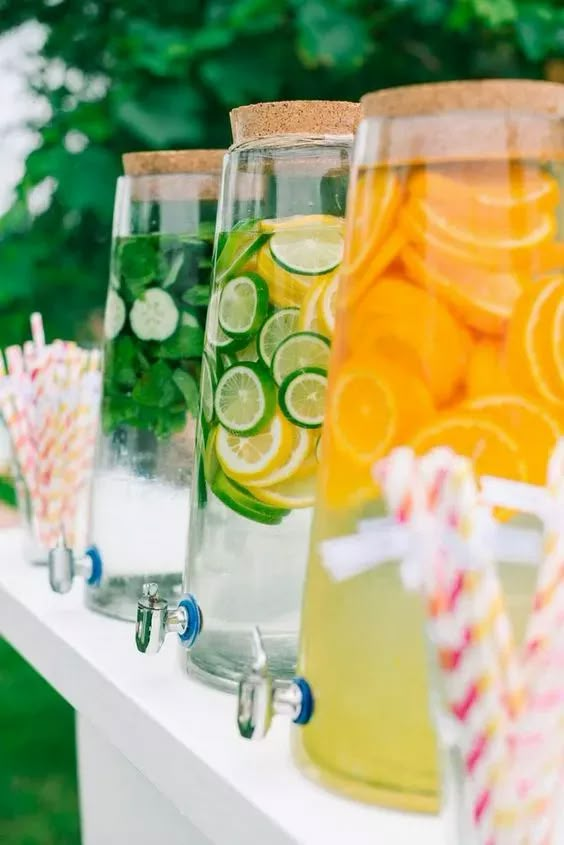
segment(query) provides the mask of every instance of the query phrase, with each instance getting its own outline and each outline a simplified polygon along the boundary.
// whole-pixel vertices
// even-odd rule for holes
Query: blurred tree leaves
[[[145,0],[57,0],[0,0],[0,33],[34,18],[47,27],[42,62],[28,83],[48,103],[50,117],[38,127],[39,147],[30,155],[12,207],[0,221],[0,336],[3,344],[22,340],[29,311],[42,308],[50,335],[84,333],[91,310],[102,305],[106,290],[113,193],[123,151],[178,146],[221,146],[229,144],[228,109],[245,102],[279,98],[355,98],[374,88],[414,82],[487,76],[540,77],[546,61],[564,57],[564,11],[561,0],[526,2],[518,0],[327,0],[170,0],[156,5]],[[28,208],[39,190],[49,199],[32,221]]]

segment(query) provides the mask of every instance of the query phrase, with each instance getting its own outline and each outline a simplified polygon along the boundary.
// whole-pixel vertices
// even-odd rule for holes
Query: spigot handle
[[[154,583],[143,584],[143,592],[138,602],[135,638],[137,648],[141,653],[150,654],[156,654],[161,648],[168,633],[177,633],[180,643],[186,648],[192,648],[202,629],[202,614],[196,599],[190,594],[182,597],[176,608],[169,609],[168,601],[160,597],[158,591],[158,585]]]
[[[69,593],[75,577],[79,572],[84,575],[86,583],[90,586],[98,586],[101,581],[103,568],[101,555],[96,546],[89,546],[82,557],[76,558],[73,551],[68,545],[62,529],[59,538],[55,547],[49,551],[48,562],[49,581],[53,591],[62,594]]]

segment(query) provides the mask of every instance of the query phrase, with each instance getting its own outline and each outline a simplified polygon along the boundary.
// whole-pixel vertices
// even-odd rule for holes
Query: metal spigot
[[[304,678],[298,677],[289,682],[273,681],[268,671],[267,659],[259,627],[254,627],[253,632],[253,645],[255,656],[250,673],[242,678],[239,684],[237,721],[240,734],[247,739],[258,740],[264,738],[269,731],[274,715],[289,715],[295,724],[306,724],[312,718],[314,702],[310,686]]]
[[[91,586],[96,586],[100,583],[102,575],[102,559],[98,549],[94,546],[88,547],[83,555],[77,557],[67,543],[63,531],[61,531],[57,545],[48,552],[48,566],[49,582],[53,591],[62,594],[68,593],[72,586],[74,577],[79,574],[83,575],[87,584]]]
[[[176,633],[182,645],[186,648],[192,648],[202,629],[203,621],[201,610],[194,597],[190,594],[183,596],[175,608],[169,609],[168,601],[159,596],[158,584],[151,582],[143,585],[142,594],[138,601],[135,635],[136,647],[141,653],[150,654],[156,654],[161,648],[168,633]]]

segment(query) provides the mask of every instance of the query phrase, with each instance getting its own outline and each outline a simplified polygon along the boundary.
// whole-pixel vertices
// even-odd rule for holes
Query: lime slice
[[[310,432],[303,428],[292,427],[292,431],[293,441],[291,454],[286,462],[268,474],[255,481],[248,483],[252,492],[255,488],[268,487],[286,480],[293,476],[302,466],[310,454],[312,439]]]
[[[267,426],[259,433],[252,436],[243,436],[237,435],[220,426],[216,438],[216,454],[221,467],[230,478],[245,484],[252,480],[259,480],[263,475],[267,475],[275,469],[285,464],[291,454],[293,441],[292,428],[285,418],[278,412]]]
[[[220,378],[216,388],[214,404],[216,415],[222,426],[234,434],[251,435],[256,433],[271,420],[276,408],[276,391],[268,372],[262,364],[249,362],[244,364],[236,364],[228,368]]]
[[[233,511],[253,521],[269,525],[279,524],[290,511],[281,508],[257,501],[245,488],[228,478],[223,471],[218,469],[211,487],[212,491],[219,500]]]
[[[236,360],[232,363],[241,362],[257,362],[259,359],[257,342],[257,338],[255,336],[248,345],[242,349],[235,351],[234,356]]]
[[[303,275],[320,275],[329,272],[337,267],[342,260],[344,243],[342,229],[330,226],[312,227],[302,226],[294,229],[282,230],[272,235],[269,245],[271,253],[276,262],[289,271]]]
[[[227,278],[241,272],[247,262],[269,237],[268,233],[258,231],[259,221],[251,219],[241,221],[234,226],[230,233],[220,233],[218,240],[218,255],[215,266],[215,284],[221,283]]]
[[[214,374],[213,369],[206,353],[202,356],[201,379],[201,402],[203,417],[207,423],[211,423],[214,415]]]
[[[247,337],[237,338],[232,338],[224,332],[219,323],[209,318],[206,325],[207,336],[209,341],[215,348],[218,352],[225,353],[232,353],[244,347],[247,343]]]
[[[272,358],[271,367],[274,379],[278,385],[281,385],[285,378],[296,371],[312,367],[327,370],[330,351],[329,339],[320,334],[312,332],[296,332],[285,339],[277,348]]]
[[[286,481],[273,485],[268,488],[255,489],[255,494],[260,501],[268,505],[292,509],[312,507],[315,500],[315,491],[316,479],[314,475],[310,475],[309,477],[297,479],[291,478]]]
[[[289,375],[282,384],[279,391],[279,401],[281,410],[291,423],[306,428],[319,428],[323,422],[327,381],[327,374],[325,370],[318,368],[308,368]]]
[[[228,281],[223,288],[220,299],[218,315],[220,326],[227,335],[234,338],[243,338],[247,339],[257,332],[267,315],[269,302],[269,291],[266,282],[258,275],[254,273],[249,273],[243,276],[238,276]]]
[[[283,340],[294,332],[297,326],[300,311],[296,308],[284,308],[273,313],[265,322],[260,331],[258,342],[258,349],[260,357],[266,366],[270,367],[274,353]]]

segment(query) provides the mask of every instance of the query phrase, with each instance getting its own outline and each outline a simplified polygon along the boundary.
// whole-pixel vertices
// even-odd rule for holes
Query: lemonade
[[[346,255],[337,306],[337,326],[333,343],[314,531],[306,585],[299,671],[310,683],[315,700],[315,716],[305,728],[295,731],[294,744],[299,764],[313,776],[357,798],[416,811],[434,811],[438,809],[436,743],[430,720],[426,653],[419,597],[403,588],[395,561],[339,583],[333,582],[318,557],[319,540],[356,533],[360,519],[383,513],[371,467],[398,445],[411,445],[419,455],[442,445],[472,459],[476,473],[543,485],[548,456],[564,428],[564,246],[562,226],[562,188],[555,169],[544,162],[483,160],[359,167],[350,192]],[[534,584],[535,568],[503,564],[501,570],[512,619],[521,633]]]

